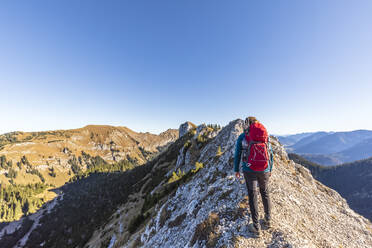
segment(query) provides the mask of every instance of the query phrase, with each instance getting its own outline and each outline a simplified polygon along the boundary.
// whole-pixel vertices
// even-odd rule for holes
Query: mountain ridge
[[[306,168],[289,160],[284,149],[273,136],[271,140],[275,155],[274,159],[275,165],[271,182],[271,193],[273,204],[273,221],[275,228],[271,231],[264,231],[263,236],[259,239],[252,238],[247,229],[249,217],[245,185],[240,182],[235,182],[232,165],[235,143],[238,136],[243,130],[243,120],[234,120],[213,136],[195,155],[193,159],[189,156],[185,156],[184,149],[180,149],[176,165],[169,173],[181,171],[186,174],[177,174],[181,179],[198,168],[198,172],[179,186],[175,192],[163,197],[151,208],[150,217],[136,226],[134,233],[127,232],[122,221],[127,218],[128,204],[117,209],[118,218],[112,217],[106,225],[97,230],[93,237],[86,247],[99,247],[104,240],[111,247],[342,247],[370,247],[372,243],[372,234],[371,223],[351,210],[344,199],[335,191],[325,186],[314,179]],[[138,208],[143,204],[138,195],[132,198]],[[168,184],[164,180],[149,194],[155,194],[155,189]],[[358,240],[349,240],[349,236],[358,238]]]
[[[172,142],[178,138],[178,130],[173,129],[169,129],[157,135],[149,133],[138,133],[126,127],[120,127],[105,125],[87,125],[84,127],[75,129],[34,132],[14,132],[3,135],[0,135],[0,156],[5,156],[7,161],[11,161],[14,165],[19,162],[25,155],[31,167],[44,171],[48,168],[54,168],[61,172],[67,172],[71,166],[67,163],[71,159],[80,157],[84,153],[93,156],[100,156],[107,162],[111,163],[123,160],[129,160],[138,164],[143,164],[150,158],[151,154],[156,154],[166,146],[170,142]],[[1,180],[6,183],[6,178],[2,177]],[[47,177],[47,173],[43,176]]]
[[[243,131],[243,121],[239,119],[231,122],[222,129],[204,125],[200,125],[187,131],[184,135],[171,144],[156,157],[143,165],[124,172],[106,173],[97,173],[70,183],[62,190],[64,197],[55,205],[54,209],[43,216],[25,243],[27,247],[108,247],[112,248],[123,247],[194,247],[272,247],[307,247],[311,248],[322,247],[358,247],[366,248],[372,246],[372,223],[353,211],[339,193],[314,179],[309,170],[289,159],[284,147],[272,135],[270,140],[274,154],[274,166],[270,181],[270,192],[272,203],[272,230],[262,230],[262,236],[258,239],[253,237],[247,228],[251,218],[248,208],[247,193],[243,179],[235,180],[233,169],[233,164],[236,140]],[[15,231],[14,236],[23,236]],[[260,220],[263,213],[260,206]]]

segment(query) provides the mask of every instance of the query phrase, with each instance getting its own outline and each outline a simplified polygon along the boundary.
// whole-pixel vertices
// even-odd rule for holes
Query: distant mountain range
[[[288,152],[299,154],[310,161],[325,165],[335,165],[358,160],[365,159],[372,156],[372,131],[368,130],[354,130],[356,131],[344,132],[321,132],[305,133],[283,136],[278,136],[279,141],[285,146]]]
[[[372,157],[364,160],[361,160],[336,166],[323,166],[309,161],[299,155],[293,153],[288,155],[291,160],[308,168],[312,173],[315,178],[324,184],[334,189],[342,195],[349,203],[350,207],[371,220],[372,220]]]

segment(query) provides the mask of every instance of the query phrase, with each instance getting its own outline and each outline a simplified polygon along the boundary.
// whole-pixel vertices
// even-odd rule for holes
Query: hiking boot
[[[259,228],[255,227],[255,226],[254,224],[250,224],[248,227],[248,230],[256,237],[260,237],[260,232]]]
[[[264,228],[269,229],[272,227],[271,222],[271,220],[269,218],[265,217],[262,222],[262,223],[264,227]]]

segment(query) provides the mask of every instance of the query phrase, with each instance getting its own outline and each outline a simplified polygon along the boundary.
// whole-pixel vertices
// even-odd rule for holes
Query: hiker
[[[258,184],[261,195],[265,213],[265,217],[262,224],[268,229],[271,228],[271,204],[269,194],[269,177],[270,179],[273,163],[273,158],[271,146],[269,142],[269,137],[265,127],[254,117],[246,117],[244,124],[244,132],[239,136],[237,140],[234,161],[234,170],[236,174],[236,178],[240,180],[240,171],[239,173],[240,162],[242,159],[242,169],[248,191],[249,205],[253,223],[248,226],[248,230],[256,236],[260,236],[260,228],[258,218],[257,185]]]

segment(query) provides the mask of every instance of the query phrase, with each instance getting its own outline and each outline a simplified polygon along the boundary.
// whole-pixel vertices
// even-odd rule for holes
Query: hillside
[[[352,161],[364,159],[372,156],[372,140],[371,138],[362,141],[348,149],[342,151],[335,154],[335,156],[337,156],[341,158],[343,162],[352,162]]]
[[[109,163],[113,163],[126,160],[136,164],[143,164],[160,151],[170,142],[172,142],[178,138],[178,130],[174,130],[170,129],[158,135],[147,133],[137,133],[125,127],[119,127],[99,125],[89,125],[82,128],[69,130],[63,130],[40,132],[16,132],[5,134],[0,136],[0,155],[6,162],[11,164],[14,170],[18,172],[18,176],[12,180],[18,184],[22,184],[40,182],[37,175],[30,175],[29,171],[33,169],[38,170],[45,179],[46,183],[51,183],[57,186],[63,185],[71,176],[73,166],[80,167],[74,169],[86,169],[87,165],[84,158],[88,156],[93,157],[99,157]],[[0,173],[0,179],[3,184],[10,180],[3,175],[8,174],[8,168],[4,169],[4,165]],[[54,171],[56,176],[50,176],[50,170]]]
[[[321,165],[328,166],[338,165],[343,163],[345,161],[343,161],[341,156],[337,154],[301,154],[302,157],[308,160]],[[356,158],[355,160],[357,160]]]
[[[314,180],[308,170],[288,159],[283,147],[273,137],[272,142],[275,153],[275,167],[272,177],[271,187],[274,227],[271,231],[264,231],[263,237],[259,239],[252,238],[246,228],[250,218],[248,210],[245,185],[235,180],[232,171],[232,161],[236,138],[242,131],[242,121],[237,119],[224,128],[213,138],[209,139],[201,146],[195,145],[200,138],[197,131],[194,136],[178,153],[177,161],[164,179],[158,179],[158,183],[152,182],[152,175],[147,175],[140,192],[131,195],[131,203],[123,204],[109,220],[106,225],[99,227],[85,247],[101,247],[103,243],[109,247],[372,247],[372,234],[371,223],[351,210],[344,199],[335,191]],[[179,183],[174,190],[170,181],[171,177]]]
[[[52,190],[63,185],[74,177],[80,178],[94,172],[102,172],[123,171],[145,163],[150,160],[178,138],[178,130],[170,129],[158,135],[147,133],[137,133],[125,127],[90,125],[79,129],[38,132],[16,132],[0,135],[0,221],[7,221],[19,220],[20,216],[32,214],[47,202],[53,199],[58,195]]]
[[[330,133],[326,132],[316,132],[312,134],[299,140],[294,144],[290,147],[294,150],[297,150],[303,148],[301,147],[307,146],[326,136],[330,135]]]
[[[372,157],[368,159],[357,161],[336,166],[323,166],[310,162],[298,155],[294,154],[290,154],[290,158],[300,164],[304,165],[311,171],[315,178],[324,184],[340,193],[348,202],[350,207],[372,221],[372,208],[371,210],[372,202]]]
[[[372,156],[372,140],[370,137],[369,139],[363,140],[355,145],[349,148],[336,153],[328,154],[300,154],[305,158],[314,162],[324,165],[337,165],[345,163],[368,158]]]
[[[291,146],[293,145],[302,139],[303,139],[309,136],[315,134],[312,132],[304,132],[306,133],[302,133],[290,135],[278,136],[280,143],[284,145],[285,146]]]

